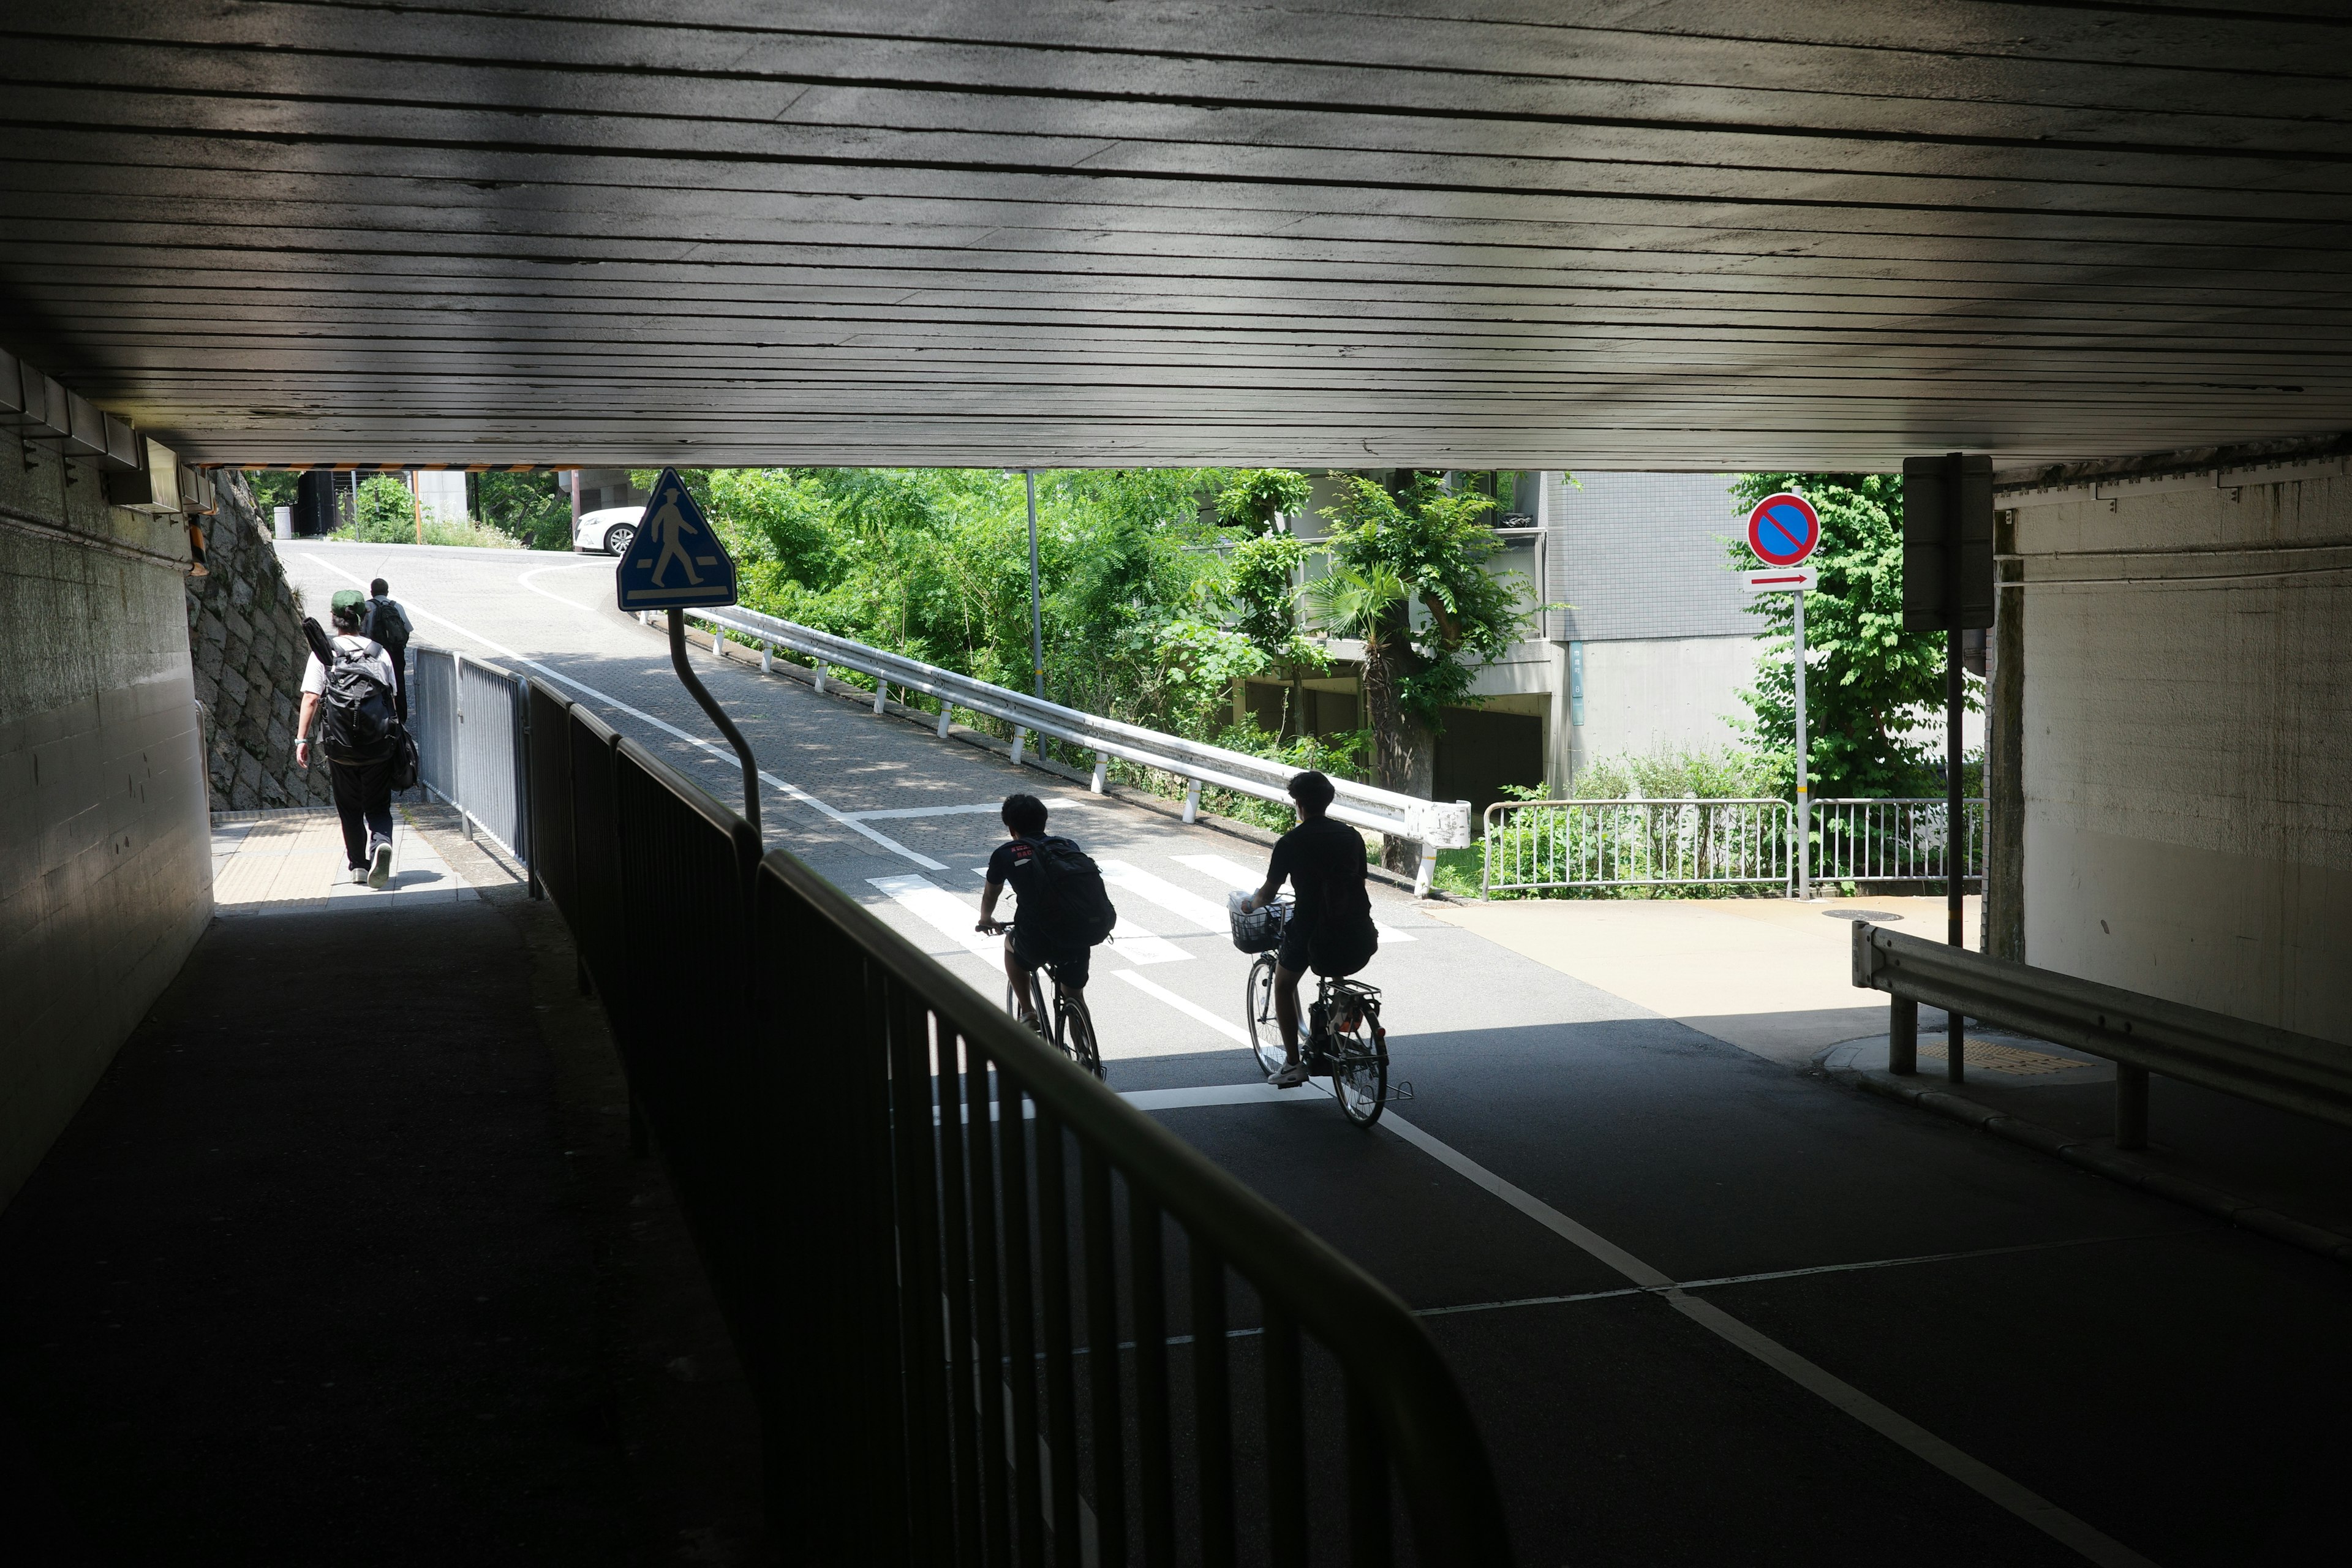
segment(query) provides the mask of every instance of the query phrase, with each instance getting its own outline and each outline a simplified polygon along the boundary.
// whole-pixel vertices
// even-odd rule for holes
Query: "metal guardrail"
[[[1792,806],[1773,797],[1683,799],[1506,801],[1491,804],[1485,812],[1482,879],[1486,894],[1563,889],[1727,884],[1782,885],[1795,893],[1799,837]],[[1811,803],[1811,831],[1804,837],[1813,882],[1941,881],[1945,879],[1947,803],[1940,798],[1825,799]],[[1986,801],[1967,801],[1966,878],[1980,881],[1984,872]]]
[[[1594,801],[1502,801],[1488,805],[1484,821],[1483,883],[1486,893],[1553,889],[1718,884],[1790,884],[1794,872],[1796,846],[1790,805],[1776,798],[1702,799],[1697,798]]]
[[[414,644],[408,723],[419,748],[419,781],[430,795],[457,808],[467,837],[480,830],[528,867],[535,865],[529,805],[530,735],[527,690],[521,679],[499,667],[449,649]]]
[[[1880,799],[1822,799],[1812,802],[1812,879],[1817,882],[1945,881],[1947,876],[1948,806],[1944,797],[1895,797]],[[1980,798],[1965,802],[1963,879],[1981,879],[1984,871],[1987,802]]]
[[[2111,1060],[2116,1070],[2116,1142],[2120,1149],[2145,1148],[2147,1132],[2147,1077],[2152,1072],[2284,1110],[2352,1127],[2352,1053],[2341,1045],[2058,973],[1998,959],[1855,921],[1853,936],[1853,984],[1890,994],[1890,1072],[1916,1074],[1919,1008],[1925,1005],[2000,1026]],[[1961,1052],[1948,1058],[1946,1075],[1954,1082],[1965,1078]]]
[[[630,1085],[632,1116],[663,1153],[762,1409],[772,1512],[801,1562],[897,1564],[1307,1562],[1312,1535],[1317,1561],[1389,1563],[1396,1500],[1411,1524],[1415,1562],[1497,1568],[1512,1560],[1490,1461],[1458,1388],[1420,1322],[1383,1286],[1061,1055],[794,858],[761,847],[740,816],[536,679],[530,682],[533,831],[547,845],[546,881],[610,1018]]]
[[[1286,784],[1298,770],[1283,763],[1094,715],[760,613],[732,608],[687,611],[688,616],[735,634],[751,644],[796,653],[816,664],[854,670],[876,679],[877,702],[889,686],[939,700],[940,733],[944,734],[953,709],[986,715],[1013,726],[1013,755],[1018,762],[1028,735],[1044,736],[1095,752],[1098,781],[1104,760],[1114,757],[1187,780],[1185,819],[1194,818],[1202,784],[1287,805]],[[1333,780],[1338,795],[1328,812],[1334,818],[1388,836],[1416,840],[1423,846],[1415,891],[1426,893],[1437,849],[1465,847],[1471,842],[1468,802],[1432,802],[1346,780]]]

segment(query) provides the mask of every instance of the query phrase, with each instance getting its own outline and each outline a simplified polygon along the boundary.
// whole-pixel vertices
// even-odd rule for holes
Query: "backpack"
[[[363,630],[365,636],[376,642],[389,654],[396,668],[403,666],[409,636],[408,628],[390,599],[374,600]]]
[[[1108,939],[1118,918],[1097,865],[1072,839],[1050,837],[1026,840],[1034,846],[1033,865],[1037,872],[1034,894],[1045,928],[1058,935],[1093,947]]]
[[[363,638],[364,647],[354,650],[328,645],[334,658],[327,671],[323,700],[322,750],[331,762],[348,763],[373,763],[386,757],[397,744],[399,731],[390,689],[366,662],[381,651],[380,646]]]

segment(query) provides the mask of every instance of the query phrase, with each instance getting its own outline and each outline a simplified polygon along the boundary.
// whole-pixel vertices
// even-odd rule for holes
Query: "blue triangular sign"
[[[736,566],[675,468],[665,468],[655,483],[635,536],[615,574],[618,606],[626,612],[730,605],[737,602]]]

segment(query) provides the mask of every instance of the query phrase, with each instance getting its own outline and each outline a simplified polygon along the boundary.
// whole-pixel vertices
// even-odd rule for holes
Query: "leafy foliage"
[[[1245,540],[1229,557],[1222,600],[1235,630],[1257,652],[1263,664],[1282,667],[1289,676],[1291,689],[1286,701],[1280,734],[1287,740],[1300,729],[1303,681],[1307,675],[1328,669],[1330,660],[1323,646],[1307,637],[1300,621],[1297,574],[1309,555],[1309,545],[1292,534],[1268,531]]]
[[[533,549],[570,550],[572,542],[570,497],[559,488],[558,476],[551,472],[519,473],[485,472],[479,476],[479,509],[486,524],[525,542]]]
[[[1757,798],[1773,795],[1786,767],[1776,773],[1771,763],[1753,752],[1732,747],[1715,751],[1683,751],[1649,755],[1631,754],[1596,760],[1579,772],[1575,781],[1574,798],[1591,800],[1629,799],[1721,799]],[[1528,792],[1523,798],[1538,798],[1537,792]]]
[[[1791,490],[1811,501],[1822,519],[1822,541],[1808,563],[1820,572],[1820,590],[1805,595],[1809,763],[1816,797],[1906,795],[1933,791],[1937,775],[1927,744],[1916,731],[1944,698],[1945,639],[1941,634],[1906,632],[1902,624],[1902,481],[1899,475],[1759,473],[1739,476],[1732,490],[1743,509],[1778,491]],[[1794,700],[1791,665],[1793,595],[1768,592],[1748,608],[1769,626],[1755,686],[1743,693],[1752,716],[1739,726],[1771,768],[1772,793],[1793,795]],[[1733,564],[1750,571],[1764,566],[1741,537],[1729,545]],[[1981,699],[1972,690],[1968,706],[1977,710]]]
[[[1292,470],[1274,468],[1234,471],[1215,495],[1214,509],[1221,524],[1248,528],[1256,535],[1267,532],[1278,516],[1297,514],[1311,498],[1311,481],[1306,475]]]
[[[418,542],[419,515],[412,492],[401,479],[388,475],[377,475],[360,483],[356,522],[331,534],[335,540],[396,544]],[[524,540],[462,517],[445,521],[427,508],[422,518],[422,543],[511,549],[526,547]]]
[[[1503,657],[1533,620],[1525,576],[1517,573],[1490,574],[1485,564],[1501,545],[1484,519],[1495,500],[1476,492],[1449,492],[1427,477],[1417,478],[1401,495],[1360,476],[1343,476],[1341,500],[1323,514],[1334,522],[1329,546],[1339,570],[1317,586],[1312,601],[1319,613],[1367,641],[1367,659],[1384,658],[1395,666],[1397,702],[1403,713],[1433,732],[1442,729],[1442,710],[1462,701],[1478,668]],[[1418,627],[1406,612],[1410,605],[1426,613]]]

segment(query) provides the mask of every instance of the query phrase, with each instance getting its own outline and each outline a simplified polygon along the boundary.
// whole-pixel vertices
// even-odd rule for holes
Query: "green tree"
[[[1221,524],[1248,528],[1255,535],[1267,532],[1280,516],[1296,514],[1307,505],[1311,496],[1311,480],[1304,474],[1285,468],[1231,470],[1214,495],[1214,510]]]
[[[1276,738],[1287,742],[1302,731],[1303,689],[1307,675],[1328,669],[1330,661],[1323,647],[1305,636],[1300,622],[1297,575],[1309,553],[1309,546],[1293,534],[1267,531],[1244,541],[1228,557],[1223,599],[1234,628],[1266,663],[1286,669],[1289,685]]]
[[[1738,476],[1732,491],[1743,510],[1783,489],[1805,496],[1822,518],[1822,539],[1808,564],[1820,572],[1820,590],[1806,595],[1808,747],[1811,778],[1816,797],[1906,795],[1923,791],[1934,773],[1928,747],[1914,731],[1944,695],[1944,636],[1905,631],[1902,619],[1902,479],[1897,474],[1754,473]],[[1742,693],[1751,716],[1739,726],[1768,763],[1778,792],[1793,795],[1794,700],[1791,662],[1793,595],[1759,593],[1748,609],[1767,625],[1755,685]],[[1731,563],[1744,571],[1764,566],[1741,537],[1730,544]]]
[[[527,542],[532,549],[570,550],[572,544],[570,497],[559,488],[558,476],[552,471],[519,473],[491,471],[479,475],[479,507],[484,521],[497,530]]]
[[[1316,586],[1312,601],[1336,630],[1365,639],[1364,689],[1376,784],[1426,797],[1433,786],[1433,748],[1444,709],[1461,702],[1479,669],[1503,657],[1531,623],[1535,609],[1524,574],[1489,573],[1486,563],[1501,544],[1483,518],[1496,503],[1486,494],[1447,491],[1432,475],[1413,475],[1393,488],[1361,476],[1337,476],[1342,486],[1339,501],[1322,514],[1333,521],[1328,548],[1339,570]],[[1390,858],[1402,868],[1408,850],[1391,845]]]
[[[418,521],[414,495],[403,480],[388,474],[377,474],[359,482],[356,518],[352,525],[336,531],[334,538],[377,543],[409,543],[416,541]]]

